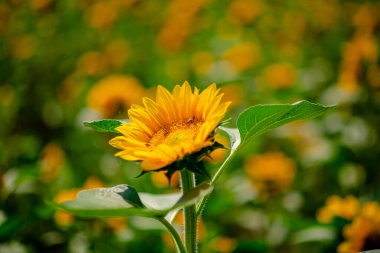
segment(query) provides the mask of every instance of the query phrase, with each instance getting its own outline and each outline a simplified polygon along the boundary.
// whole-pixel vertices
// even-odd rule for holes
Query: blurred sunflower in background
[[[332,195],[327,200],[325,206],[318,210],[317,215],[318,222],[327,223],[334,223],[334,218],[340,218],[345,220],[344,226],[342,225],[341,227],[344,241],[338,245],[337,252],[340,253],[354,253],[372,249],[380,249],[380,207],[378,203],[374,201],[370,201],[362,203],[355,197],[351,195],[343,198],[336,195]]]
[[[374,249],[380,249],[380,205],[376,202],[368,202],[364,203],[358,215],[354,219],[351,224],[346,225],[343,231],[345,241],[339,245],[338,250],[339,253],[354,253],[367,250]]]
[[[65,154],[61,147],[56,143],[51,142],[46,145],[41,152],[39,161],[41,168],[40,174],[42,181],[47,182],[45,183],[50,183],[57,178],[57,177],[64,166],[65,160]]]
[[[248,158],[245,163],[245,170],[251,180],[253,184],[258,190],[261,196],[268,196],[277,194],[286,191],[290,186],[294,179],[295,174],[296,170],[296,166],[293,160],[287,157],[281,152],[269,152],[259,155],[255,155]]]
[[[95,110],[100,113],[102,118],[122,118],[126,116],[124,113],[132,104],[138,102],[142,95],[144,90],[140,82],[135,78],[130,76],[118,75],[112,75],[101,80],[91,88],[87,96],[87,100],[89,107]]]

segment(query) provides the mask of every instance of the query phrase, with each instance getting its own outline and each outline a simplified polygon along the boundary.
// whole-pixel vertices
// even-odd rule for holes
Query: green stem
[[[177,247],[178,252],[181,253],[187,253],[187,252],[178,233],[174,227],[163,217],[158,217],[160,218],[157,218],[168,230],[172,236],[175,243]]]
[[[192,206],[184,207],[185,229],[185,242],[186,248],[188,253],[196,253],[197,251],[196,242],[197,244],[197,222],[196,209],[195,205],[190,205]],[[181,172],[181,177],[182,189],[183,193],[184,193],[190,190],[195,187],[195,183],[194,174],[186,169],[182,169]]]
[[[215,174],[212,178],[210,182],[211,185],[214,185],[215,183],[219,178],[224,170],[229,164],[234,156],[235,152],[236,154],[235,150],[231,150],[230,154],[219,168]],[[206,195],[197,206],[196,211],[196,216],[198,217],[201,213],[208,199],[209,195]]]
[[[231,143],[231,149],[229,154],[227,158],[226,158],[213,177],[210,183],[212,185],[214,185],[224,170],[229,164],[233,158],[236,153],[236,152],[240,146],[241,142],[239,130],[235,128],[229,128],[219,127],[220,129],[224,131],[229,135]],[[201,200],[201,201],[197,206],[196,213],[197,218],[201,213],[204,207],[209,195],[205,197]]]

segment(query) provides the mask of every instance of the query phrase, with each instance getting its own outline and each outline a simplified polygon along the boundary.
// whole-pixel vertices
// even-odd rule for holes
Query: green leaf
[[[257,105],[249,108],[240,114],[237,121],[237,125],[243,145],[249,142],[254,137],[291,122],[302,120],[311,119],[323,114],[334,106],[326,106],[305,101],[300,101],[290,105]]]
[[[177,202],[174,207],[183,207],[191,205],[198,203],[198,201],[212,192],[213,188],[209,183],[203,183],[195,187],[184,194]]]
[[[241,142],[240,133],[239,135],[239,130],[236,128],[231,128],[221,127],[220,125],[219,129],[220,129],[227,133],[229,137],[231,146],[230,149],[231,150],[230,155],[237,149]]]
[[[201,184],[183,195],[181,193],[161,194],[138,193],[131,187],[125,184],[109,188],[101,188],[85,190],[79,192],[75,200],[59,203],[48,202],[52,205],[79,216],[86,217],[110,217],[133,216],[156,217],[164,217],[169,211],[189,205],[193,204],[197,202],[206,195],[210,193],[213,188],[207,184]]]
[[[311,119],[320,115],[321,115],[334,106],[325,106],[318,104],[311,103],[307,101],[301,101],[291,105],[257,105],[247,109],[239,115],[237,122],[237,128],[230,128],[220,127],[218,128],[226,132],[229,136],[231,144],[229,155],[220,166],[210,181],[212,185],[214,185],[222,173],[231,162],[238,149],[248,142],[254,137],[280,126],[298,120]],[[197,216],[199,216],[205,204],[207,198],[203,198],[201,202],[197,207]]]
[[[125,190],[119,193],[118,194],[127,202],[132,205],[136,207],[140,207],[140,208],[144,207],[143,203],[142,203],[140,198],[137,192],[134,188],[127,186],[128,188]]]
[[[89,122],[84,122],[84,126],[88,127],[92,127],[95,130],[99,132],[108,132],[119,133],[115,128],[123,124],[122,123],[122,122],[118,120],[106,119],[105,120],[101,120]]]
[[[150,209],[137,207],[124,199],[126,195],[125,192],[131,189],[131,187],[127,185],[119,185],[111,188],[99,188],[80,191],[77,195],[75,200],[59,203],[52,203],[57,207],[74,214],[85,217],[114,217],[132,215],[144,216],[148,217],[165,214],[166,213],[161,210]],[[172,200],[175,204],[178,198]],[[142,196],[139,196],[142,203]]]

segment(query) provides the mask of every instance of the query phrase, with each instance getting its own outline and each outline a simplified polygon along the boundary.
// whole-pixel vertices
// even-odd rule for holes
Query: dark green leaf
[[[127,186],[127,189],[123,191],[118,193],[122,198],[130,204],[136,207],[140,207],[140,208],[144,207],[143,203],[142,203],[138,194],[136,190],[133,188],[129,186]]]
[[[199,161],[201,162],[187,163],[187,164],[186,170],[187,169],[196,174],[197,174],[201,175],[205,177],[209,180],[212,178],[206,169],[204,165],[203,161]]]
[[[106,119],[105,120],[101,120],[89,122],[84,122],[84,126],[88,127],[92,127],[95,130],[99,132],[111,132],[118,133],[118,131],[114,129],[122,124],[122,122],[118,120]]]

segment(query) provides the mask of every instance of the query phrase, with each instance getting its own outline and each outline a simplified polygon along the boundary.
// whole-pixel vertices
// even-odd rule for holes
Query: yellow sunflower
[[[143,171],[150,171],[163,169],[177,161],[183,160],[186,156],[202,150],[215,144],[213,137],[216,128],[225,114],[230,102],[221,102],[223,94],[220,94],[215,84],[211,85],[202,92],[195,88],[193,92],[188,82],[185,82],[182,86],[176,85],[172,93],[162,86],[158,86],[156,96],[156,102],[148,98],[143,98],[143,106],[134,105],[128,110],[128,114],[130,121],[115,129],[124,135],[110,139],[110,145],[122,150],[115,155],[129,161],[141,161],[141,167]]]

